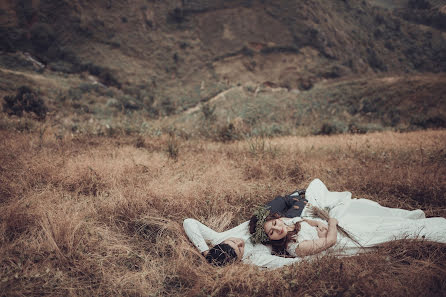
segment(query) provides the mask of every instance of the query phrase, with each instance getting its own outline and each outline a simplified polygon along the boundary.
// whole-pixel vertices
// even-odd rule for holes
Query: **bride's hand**
[[[321,238],[326,238],[327,236],[328,231],[328,227],[324,224],[319,224],[321,225],[318,225],[316,229],[317,229],[318,237]]]
[[[334,218],[330,218],[328,221],[328,224],[331,225],[331,224],[336,225],[338,224],[338,220]]]
[[[323,223],[324,222],[317,221],[317,227],[320,228],[327,228],[327,224]]]

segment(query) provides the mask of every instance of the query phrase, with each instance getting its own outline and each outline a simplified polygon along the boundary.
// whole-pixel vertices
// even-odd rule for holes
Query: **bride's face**
[[[287,235],[288,231],[288,229],[284,222],[283,223],[282,219],[278,218],[279,219],[268,220],[270,221],[265,222],[264,227],[265,232],[271,240],[279,240],[283,238]]]

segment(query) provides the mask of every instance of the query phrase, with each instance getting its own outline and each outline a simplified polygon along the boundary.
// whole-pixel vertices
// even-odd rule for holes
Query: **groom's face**
[[[245,244],[243,239],[231,237],[223,241],[222,243],[228,244],[230,246],[234,249],[237,256],[237,260],[241,260],[243,256],[244,252],[244,248]]]

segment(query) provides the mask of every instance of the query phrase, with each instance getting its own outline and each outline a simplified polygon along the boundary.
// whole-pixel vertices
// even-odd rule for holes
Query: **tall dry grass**
[[[43,135],[0,132],[0,291],[2,296],[85,296],[282,296],[297,295],[320,296],[342,295],[389,296],[440,296],[446,293],[446,250],[444,245],[425,242],[393,242],[372,253],[341,259],[327,257],[272,271],[266,271],[240,264],[219,269],[209,266],[188,240],[182,229],[183,218],[193,217],[218,230],[223,230],[237,225],[247,219],[253,206],[267,201],[277,195],[307,186],[312,179],[321,178],[331,190],[350,190],[354,197],[368,198],[389,206],[410,209],[421,208],[430,216],[446,216],[446,131],[428,131],[403,134],[390,133],[271,139],[253,149],[252,143],[244,141],[225,144],[210,142],[177,140],[178,155],[176,159],[168,157],[169,138],[119,138],[55,137],[54,131],[47,129]]]

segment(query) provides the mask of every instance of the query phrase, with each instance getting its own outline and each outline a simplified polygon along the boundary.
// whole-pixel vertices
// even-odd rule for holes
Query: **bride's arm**
[[[307,219],[305,218],[306,219],[302,219],[307,222],[310,226],[317,227],[321,226],[322,227],[326,227],[327,225],[319,221]]]
[[[206,240],[212,240],[217,237],[219,233],[215,231],[198,221],[194,219],[188,218],[183,221],[183,225],[185,232],[190,240],[203,255],[206,255],[209,249],[208,245],[206,244]]]
[[[319,253],[331,247],[336,244],[337,236],[337,225],[338,221],[334,218],[330,218],[328,222],[328,232],[326,238],[321,238],[314,240],[307,240],[300,243],[295,250],[296,256],[302,257]]]

